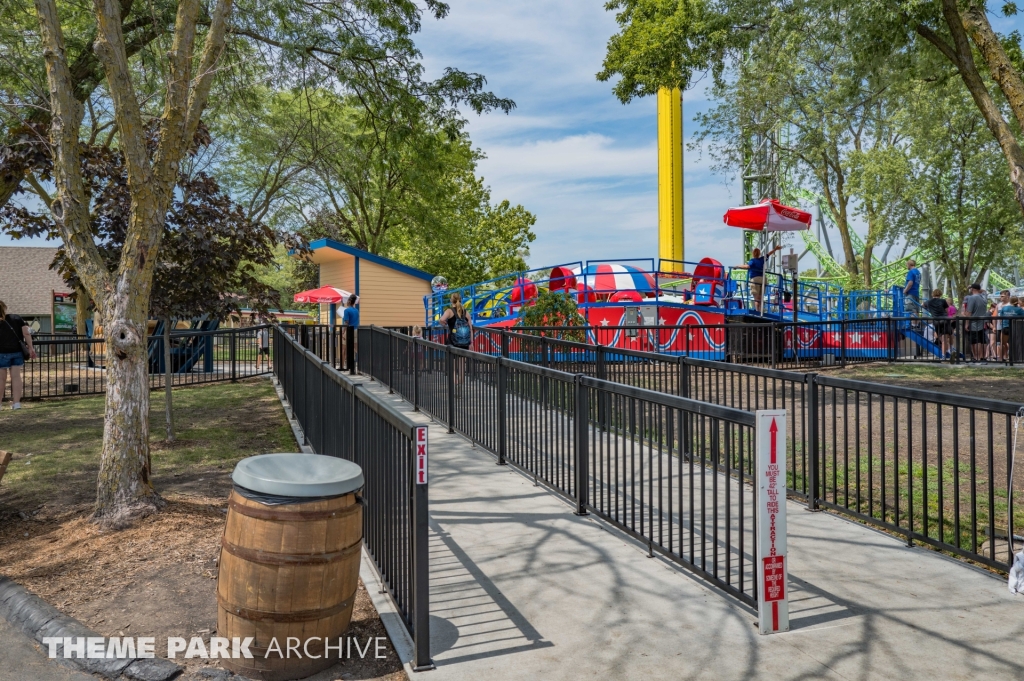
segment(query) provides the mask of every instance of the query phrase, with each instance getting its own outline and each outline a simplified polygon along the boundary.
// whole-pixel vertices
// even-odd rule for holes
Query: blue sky
[[[510,114],[469,115],[471,139],[488,156],[479,166],[495,200],[507,199],[522,204],[538,217],[530,261],[534,267],[581,259],[657,257],[656,103],[651,97],[624,106],[611,94],[611,84],[597,81],[607,41],[617,28],[612,14],[597,0],[450,0],[451,12],[444,21],[426,23],[419,40],[429,74],[436,75],[447,65],[486,74],[490,90],[515,100],[518,108]],[[742,199],[740,186],[729,187],[692,153],[687,151],[684,164],[686,249],[688,261],[710,256],[731,263],[741,257],[739,232],[721,225],[722,212]],[[694,133],[693,114],[709,107],[701,89],[684,95],[685,137]]]

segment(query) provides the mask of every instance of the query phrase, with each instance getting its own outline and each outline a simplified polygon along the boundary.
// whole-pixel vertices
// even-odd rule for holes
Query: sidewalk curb
[[[18,629],[41,646],[47,647],[42,640],[47,637],[65,638],[82,637],[92,637],[106,639],[77,620],[64,614],[7,577],[0,576],[0,615]],[[137,681],[169,681],[185,670],[171,661],[161,658],[97,659],[63,657],[63,643],[57,643],[56,663],[89,673],[98,674],[108,679],[116,679],[120,677]]]

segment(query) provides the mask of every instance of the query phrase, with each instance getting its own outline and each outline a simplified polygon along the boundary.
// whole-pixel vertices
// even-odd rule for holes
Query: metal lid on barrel
[[[335,457],[316,454],[294,453],[271,453],[245,458],[236,465],[231,478],[236,485],[259,493],[289,497],[331,497],[351,493],[363,487],[364,480],[361,468],[355,463]]]

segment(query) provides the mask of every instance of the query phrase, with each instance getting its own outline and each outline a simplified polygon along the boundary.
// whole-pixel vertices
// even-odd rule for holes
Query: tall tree
[[[96,518],[104,524],[117,525],[158,508],[161,502],[149,478],[147,319],[155,265],[181,162],[195,136],[224,47],[233,0],[217,0],[210,12],[210,27],[200,32],[197,22],[201,8],[198,0],[181,0],[178,5],[170,48],[160,66],[165,76],[162,111],[152,153],[148,145],[142,104],[136,95],[122,23],[122,7],[112,0],[95,0],[95,51],[104,71],[118,133],[130,200],[124,244],[116,270],[107,266],[93,238],[88,198],[82,176],[79,134],[85,108],[77,97],[56,0],[35,0],[49,89],[55,196],[49,208],[57,221],[70,263],[104,317],[109,354],[103,448],[97,489]]]
[[[719,78],[731,61],[741,61],[749,48],[763,38],[770,28],[801,21],[809,13],[842,11],[847,16],[846,31],[839,39],[859,54],[876,59],[901,61],[906,52],[925,46],[936,50],[954,67],[1003,154],[1016,201],[1024,212],[1024,156],[1018,131],[1024,127],[1024,90],[1019,61],[1014,63],[1013,55],[1020,53],[1019,36],[1000,36],[992,29],[985,0],[812,0],[796,3],[773,0],[683,0],[674,3],[661,0],[610,0],[605,7],[616,11],[621,31],[611,38],[600,79],[620,78],[613,90],[623,100],[655,93],[660,86],[687,88],[699,74],[711,71]],[[1003,12],[1012,15],[1018,11],[1015,2],[1003,3]],[[1008,107],[1017,123],[1016,131],[1009,123],[1003,107]],[[974,50],[981,56],[980,66]]]
[[[492,207],[489,191],[475,174],[479,154],[461,128],[463,120],[415,97],[381,117],[378,109],[367,110],[363,100],[355,96],[343,97],[323,91],[309,91],[296,95],[282,92],[268,98],[260,124],[235,132],[234,158],[222,167],[239,195],[274,224],[288,225],[311,239],[328,237],[447,276],[453,285],[478,281],[508,268],[522,270],[535,218],[522,207],[505,202]]]
[[[735,171],[744,168],[748,138],[755,133],[775,146],[789,179],[810,181],[821,194],[835,220],[849,273],[870,288],[875,246],[887,232],[870,195],[860,194],[851,182],[855,161],[866,153],[881,154],[898,140],[891,121],[902,106],[900,78],[890,63],[865,57],[849,47],[843,38],[848,17],[845,11],[810,12],[790,21],[768,24],[759,40],[749,43],[743,59],[732,67],[728,77],[718,78],[713,89],[718,105],[696,119],[702,124],[695,143],[710,141],[719,165]],[[858,212],[869,225],[862,253],[857,253],[853,223]]]
[[[917,84],[896,122],[903,135],[903,141],[895,153],[865,158],[860,173],[872,186],[871,191],[883,199],[879,201],[884,219],[896,227],[904,238],[929,252],[945,278],[951,282],[953,293],[963,295],[971,283],[981,282],[988,270],[997,264],[1021,242],[1024,227],[1005,168],[1000,148],[987,129],[984,120],[953,74]]]

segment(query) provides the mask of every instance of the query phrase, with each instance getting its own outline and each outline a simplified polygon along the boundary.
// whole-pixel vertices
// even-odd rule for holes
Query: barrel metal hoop
[[[355,513],[361,508],[361,501],[359,500],[349,506],[335,510],[303,511],[299,510],[289,511],[281,511],[244,505],[233,499],[229,499],[229,506],[231,510],[241,515],[261,520],[282,521],[294,521],[298,520],[311,521],[345,517]]]
[[[344,559],[358,552],[361,547],[361,541],[347,547],[338,552],[328,553],[300,554],[289,554],[263,551],[259,549],[252,549],[238,546],[227,541],[226,537],[222,537],[221,543],[224,550],[241,559],[255,563],[269,565],[304,565],[333,563]]]
[[[289,612],[278,612],[244,608],[236,606],[230,603],[218,592],[217,596],[219,605],[227,612],[237,617],[250,621],[268,621],[278,623],[291,623],[312,621],[331,617],[341,612],[351,605],[356,594],[354,591],[350,596],[334,606],[320,609]]]

